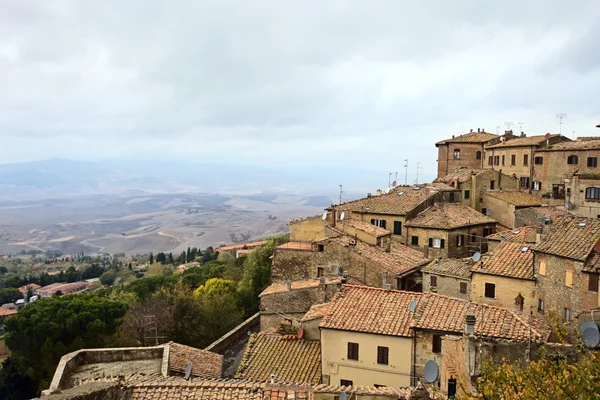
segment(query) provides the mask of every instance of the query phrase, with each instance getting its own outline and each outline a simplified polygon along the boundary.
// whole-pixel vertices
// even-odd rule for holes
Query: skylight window
[[[524,253],[528,251],[529,249],[529,247],[527,246],[525,246],[521,248],[521,252]]]

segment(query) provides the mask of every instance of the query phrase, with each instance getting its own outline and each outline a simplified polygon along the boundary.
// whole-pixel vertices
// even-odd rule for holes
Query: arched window
[[[455,149],[454,152],[454,159],[459,160],[460,158],[460,149]]]
[[[588,200],[600,200],[600,188],[592,187],[588,187],[590,188],[586,188],[585,195],[585,199]]]
[[[481,160],[482,156],[482,152],[481,151],[477,151],[476,154],[476,160]]]
[[[567,163],[570,165],[574,165],[578,164],[578,156],[576,155],[569,155],[568,158]]]

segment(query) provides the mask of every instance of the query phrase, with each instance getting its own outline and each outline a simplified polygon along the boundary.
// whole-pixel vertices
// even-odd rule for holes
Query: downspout
[[[528,192],[530,194],[532,194],[533,181],[534,171],[534,157],[533,146],[531,146],[530,149],[530,172]]]
[[[498,190],[502,191],[501,181],[502,175],[502,169],[499,170],[498,179]]]
[[[481,169],[484,169],[484,164],[485,154],[484,149],[484,145],[482,142],[481,153]]]
[[[413,329],[413,353],[412,374],[412,387],[416,386],[417,382],[416,369],[416,332],[414,328]]]
[[[449,171],[449,147],[450,147],[448,143],[446,143],[446,174],[444,175],[448,175]]]

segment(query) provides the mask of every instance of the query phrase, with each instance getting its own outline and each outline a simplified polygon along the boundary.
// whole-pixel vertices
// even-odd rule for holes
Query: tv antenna
[[[505,126],[507,131],[511,130],[511,129],[514,125],[515,124],[511,121],[508,121],[504,123]]]
[[[405,161],[405,166],[404,164],[405,172],[405,185],[408,185],[408,159],[403,160]]]
[[[563,119],[565,119],[567,118],[567,114],[565,113],[557,113],[556,116],[557,119],[559,119],[559,134],[563,133],[562,132],[562,127]]]
[[[498,126],[496,128],[496,133],[497,135],[500,134],[501,128],[502,127]]]
[[[391,182],[392,172],[389,173],[388,182],[388,186],[386,187],[390,188],[391,186]]]
[[[523,133],[523,131],[522,127],[524,124],[524,122],[518,122],[519,128],[519,132],[522,133]]]
[[[339,186],[340,190],[339,197],[339,203],[341,206],[342,202],[342,198],[343,190],[342,190],[343,188],[341,184]]]
[[[416,183],[418,186],[419,182],[419,170],[420,170],[423,168],[419,166],[422,164],[419,162],[417,162],[417,166]]]

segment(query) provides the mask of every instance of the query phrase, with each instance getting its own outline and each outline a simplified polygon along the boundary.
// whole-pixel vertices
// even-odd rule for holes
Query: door
[[[456,395],[456,386],[457,388],[456,379],[449,379],[448,382],[448,397],[450,398],[454,398]]]

